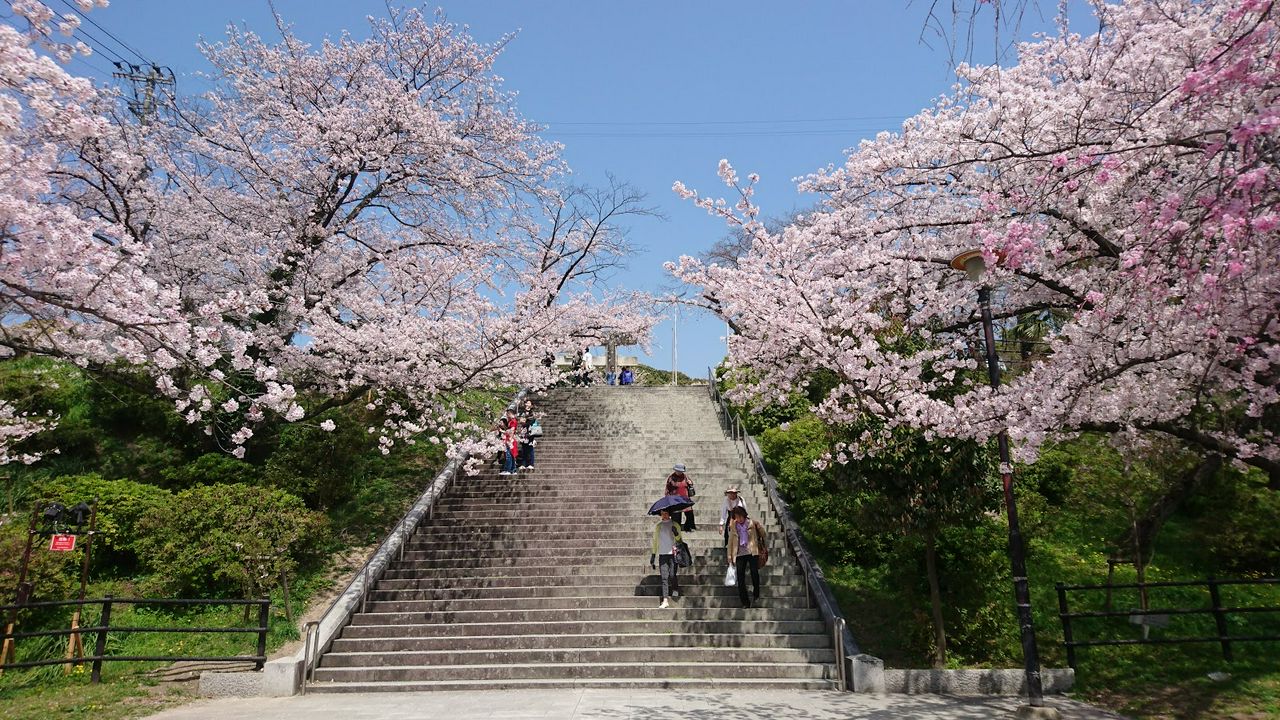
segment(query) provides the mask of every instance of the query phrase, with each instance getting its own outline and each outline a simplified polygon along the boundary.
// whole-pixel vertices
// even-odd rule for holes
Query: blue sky
[[[631,238],[644,249],[616,279],[619,285],[653,291],[670,284],[661,264],[682,254],[698,254],[725,234],[724,225],[670,192],[674,180],[717,196],[723,188],[715,174],[719,159],[727,157],[741,174],[760,173],[757,199],[767,215],[781,216],[812,205],[816,198],[798,195],[792,179],[842,160],[844,150],[881,130],[892,130],[949,88],[954,78],[946,45],[924,29],[930,0],[735,1],[731,2],[473,0],[442,5],[451,21],[468,25],[475,38],[488,42],[518,31],[497,65],[523,116],[548,126],[547,136],[565,144],[563,155],[579,183],[604,184],[607,172],[645,192],[667,220],[644,218],[631,223]],[[110,7],[88,14],[101,27],[85,24],[93,46],[139,61],[106,34],[113,35],[149,60],[173,69],[180,93],[200,93],[208,87],[193,74],[207,67],[194,47],[199,38],[219,39],[230,22],[245,24],[268,38],[275,34],[267,0],[196,2],[185,0],[112,0]],[[386,13],[382,0],[275,0],[275,8],[304,40],[313,41],[348,30],[357,37],[367,34],[366,16]],[[698,376],[724,355],[722,322],[685,312],[679,325],[679,369]],[[1023,38],[1051,26],[1055,3],[1031,0],[1017,34]],[[657,327],[650,362],[660,368],[671,368],[671,323]],[[980,20],[971,57],[984,63],[994,56],[991,19]],[[88,62],[99,70],[109,68],[110,54],[103,52]],[[71,66],[78,74],[100,74],[78,61]],[[66,11],[64,0],[45,0],[55,10]]]

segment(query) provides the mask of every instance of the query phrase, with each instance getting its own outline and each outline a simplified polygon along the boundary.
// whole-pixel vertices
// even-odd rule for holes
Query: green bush
[[[5,468],[5,474],[10,475],[11,491],[14,498],[25,496],[28,482],[54,474],[80,472],[84,465],[84,458],[96,456],[98,439],[90,417],[88,381],[83,373],[74,366],[39,357],[21,357],[0,362],[0,397],[12,403],[19,411],[45,416],[51,414],[57,417],[57,426],[36,435],[24,442],[23,450],[46,453],[44,458],[34,466],[13,464]]]
[[[74,552],[52,552],[48,550],[49,540],[47,536],[37,535],[33,540],[27,579],[33,586],[31,600],[60,600],[72,597],[78,585],[78,569],[81,556],[79,548]],[[22,513],[8,516],[5,522],[0,523],[0,591],[3,604],[11,603],[16,599],[14,594],[18,586],[21,562],[28,537],[29,515]]]
[[[147,514],[167,507],[173,500],[172,494],[161,488],[125,479],[107,480],[96,474],[61,476],[39,483],[35,489],[40,498],[58,501],[69,507],[79,502],[92,502],[97,498],[96,534],[93,542],[94,568],[111,568],[117,572],[136,567],[138,560],[138,545],[141,540],[139,522]]]
[[[1259,471],[1242,472],[1235,469],[1226,469],[1209,489],[1194,501],[1190,509],[1196,513],[1195,526],[1204,539],[1208,555],[1217,566],[1215,570],[1224,574],[1252,576],[1280,576],[1280,493],[1267,487],[1266,477]]]
[[[262,471],[253,465],[221,452],[204,454],[192,462],[179,466],[161,470],[160,475],[167,488],[182,489],[195,486],[221,483],[253,485],[257,483]]]
[[[262,476],[266,484],[302,498],[312,508],[329,509],[353,496],[355,479],[363,474],[364,455],[373,446],[363,425],[349,418],[340,418],[334,431],[327,432],[314,425],[306,424],[289,425],[281,428],[276,448],[266,463]]]
[[[323,515],[308,510],[301,499],[281,490],[240,484],[215,484],[187,489],[176,494],[171,505],[150,510],[140,521],[139,553],[152,573],[145,588],[163,595],[207,597],[258,597],[276,584],[282,574],[292,576],[301,562],[311,558],[313,551],[322,544],[328,525]]]

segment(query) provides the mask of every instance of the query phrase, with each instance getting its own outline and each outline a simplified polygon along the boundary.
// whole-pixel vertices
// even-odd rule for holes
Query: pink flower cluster
[[[546,353],[624,335],[643,342],[654,320],[645,297],[610,294],[598,281],[630,252],[618,221],[641,206],[620,186],[595,194],[565,186],[557,146],[539,139],[536,127],[519,117],[491,67],[502,46],[477,43],[459,27],[410,9],[373,21],[368,40],[342,36],[311,48],[287,31],[274,43],[233,25],[224,42],[204,45],[214,88],[198,102],[164,102],[142,123],[127,115],[113,96],[67,74],[49,54],[66,56],[50,29],[79,19],[53,17],[42,2],[12,2],[28,29],[0,25],[0,49],[7,81],[0,88],[0,292],[8,321],[0,330],[0,343],[15,350],[54,354],[90,367],[124,362],[150,373],[179,413],[239,455],[268,416],[298,422],[323,403],[369,402],[387,418],[376,431],[383,451],[428,432],[445,441],[468,430],[454,422],[453,408],[468,388],[548,383],[554,374],[541,363]]]
[[[766,399],[793,394],[816,370],[834,371],[840,379],[816,410],[833,424],[869,415],[947,437],[985,439],[1007,430],[1021,459],[1032,459],[1041,443],[1084,430],[1159,432],[1264,469],[1280,485],[1280,443],[1262,418],[1280,405],[1280,155],[1280,10],[1268,0],[1132,0],[1097,4],[1101,34],[1063,33],[1023,45],[1013,67],[960,67],[955,91],[905,123],[899,133],[884,133],[852,150],[841,167],[812,174],[800,186],[826,197],[821,208],[772,233],[746,213],[677,185],[684,197],[753,235],[752,249],[731,268],[684,257],[670,268],[736,327],[729,349],[741,396]],[[983,252],[1006,383],[996,392],[986,385],[975,284],[949,262],[970,248]],[[741,198],[750,192],[721,163],[720,174]],[[874,436],[846,454],[876,450]]]

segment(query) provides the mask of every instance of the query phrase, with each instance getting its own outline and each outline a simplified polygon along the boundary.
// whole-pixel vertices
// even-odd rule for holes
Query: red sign
[[[52,551],[70,551],[74,550],[76,539],[76,535],[66,534],[55,534],[52,537],[49,549]]]

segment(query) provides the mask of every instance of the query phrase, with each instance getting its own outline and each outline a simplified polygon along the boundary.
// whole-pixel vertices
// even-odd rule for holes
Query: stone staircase
[[[537,448],[537,470],[509,478],[488,467],[479,476],[461,479],[373,589],[366,605],[321,657],[309,692],[347,692],[548,687],[725,687],[829,689],[837,687],[833,645],[816,610],[810,609],[803,575],[783,543],[761,486],[752,482],[733,442],[726,440],[705,388],[594,387],[556,390],[540,402],[546,434]],[[660,583],[648,560],[653,519],[645,514],[674,462],[685,462],[699,491],[698,532],[686,534],[695,565],[681,572],[681,597],[668,609],[659,609]],[[725,559],[717,524],[725,486],[739,485],[753,517],[763,519],[771,541],[770,565],[762,570],[762,598],[754,608],[741,609],[735,589],[723,587]]]

